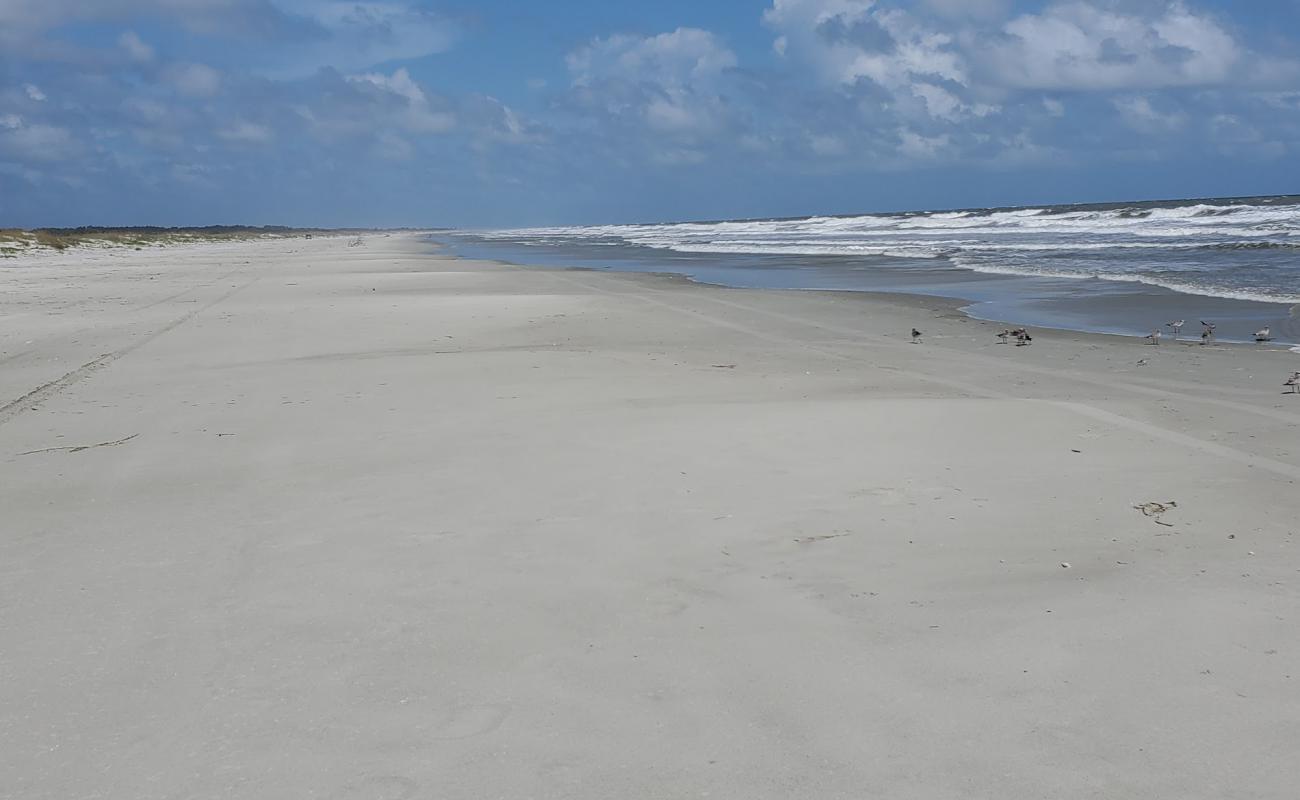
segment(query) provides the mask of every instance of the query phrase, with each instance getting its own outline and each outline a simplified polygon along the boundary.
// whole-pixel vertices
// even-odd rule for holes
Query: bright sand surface
[[[711,288],[655,276],[515,268],[439,257],[414,237],[371,237],[359,248],[331,238],[60,255],[0,264],[0,796],[16,798],[1026,798],[1292,798],[1300,777],[1300,397],[1281,394],[1300,355],[1276,348],[1183,345],[1040,331],[1029,348],[998,344],[995,325],[966,319],[945,301]],[[1133,508],[1146,500],[1178,503],[1155,517]]]

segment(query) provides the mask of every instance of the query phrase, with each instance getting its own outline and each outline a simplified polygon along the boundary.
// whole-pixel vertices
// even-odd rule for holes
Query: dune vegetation
[[[300,236],[318,233],[347,233],[343,231],[329,231],[318,229],[299,229],[280,226],[242,226],[160,227],[151,226],[114,228],[110,227],[85,226],[76,228],[0,229],[0,257],[12,257],[21,253],[46,250],[64,250],[75,247],[131,247],[138,248],[182,244],[207,241],[232,241],[262,238]]]

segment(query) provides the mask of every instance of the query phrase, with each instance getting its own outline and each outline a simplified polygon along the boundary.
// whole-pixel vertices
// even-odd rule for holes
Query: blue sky
[[[481,2],[259,0],[0,0],[0,227],[96,224],[216,224],[482,226],[774,216],[883,210],[1300,192],[1300,0],[846,0]]]

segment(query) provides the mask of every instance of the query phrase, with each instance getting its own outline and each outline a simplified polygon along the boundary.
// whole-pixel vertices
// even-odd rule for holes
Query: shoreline
[[[750,288],[766,288],[906,292],[960,298],[971,304],[970,314],[985,319],[1015,320],[1018,324],[1144,337],[1176,320],[1211,321],[1220,341],[1255,343],[1257,330],[1272,329],[1271,341],[1300,346],[1300,308],[1293,236],[1300,196],[1055,205],[963,210],[649,224],[564,225],[518,229],[448,232],[441,238],[463,254],[534,266],[591,265],[618,271],[681,271],[703,282]]]
[[[869,298],[884,303],[896,298],[900,304],[916,306],[928,311],[935,304],[951,309],[973,320],[1004,326],[1008,328],[1023,327],[1089,336],[1119,337],[1126,340],[1141,341],[1146,337],[1141,333],[1049,324],[1010,319],[1010,315],[991,316],[975,313],[974,309],[982,305],[996,306],[1005,304],[924,292],[857,289],[759,286],[736,285],[701,279],[685,272],[659,271],[652,269],[621,269],[612,267],[567,265],[548,263],[529,264],[498,257],[480,257],[458,253],[454,244],[435,240],[433,236],[421,237],[437,253],[465,261],[492,263],[513,268],[639,275],[684,282],[698,286],[747,291],[768,291],[822,294],[852,298]],[[1252,340],[1216,337],[1212,344],[1263,350],[1278,350],[1300,353],[1300,337],[1296,342],[1284,341],[1256,342]],[[1163,323],[1160,328],[1164,335],[1161,345],[1202,346],[1198,334],[1185,334],[1176,341]],[[1240,301],[1233,298],[1185,294],[1165,287],[1152,287],[1162,291],[1196,300],[1218,302],[1249,302],[1256,305],[1261,301]],[[1300,304],[1270,303],[1282,309],[1287,309],[1291,318],[1295,318]]]

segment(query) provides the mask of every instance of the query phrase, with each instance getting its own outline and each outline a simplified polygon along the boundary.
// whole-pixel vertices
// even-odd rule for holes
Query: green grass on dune
[[[118,228],[110,227],[87,226],[78,228],[0,229],[0,257],[14,257],[20,253],[33,250],[50,249],[61,251],[75,247],[132,247],[137,248],[217,241],[239,241],[257,238],[281,238],[320,233],[353,233],[358,231],[321,229],[302,229],[279,226],[217,226],[168,228],[151,226]]]

